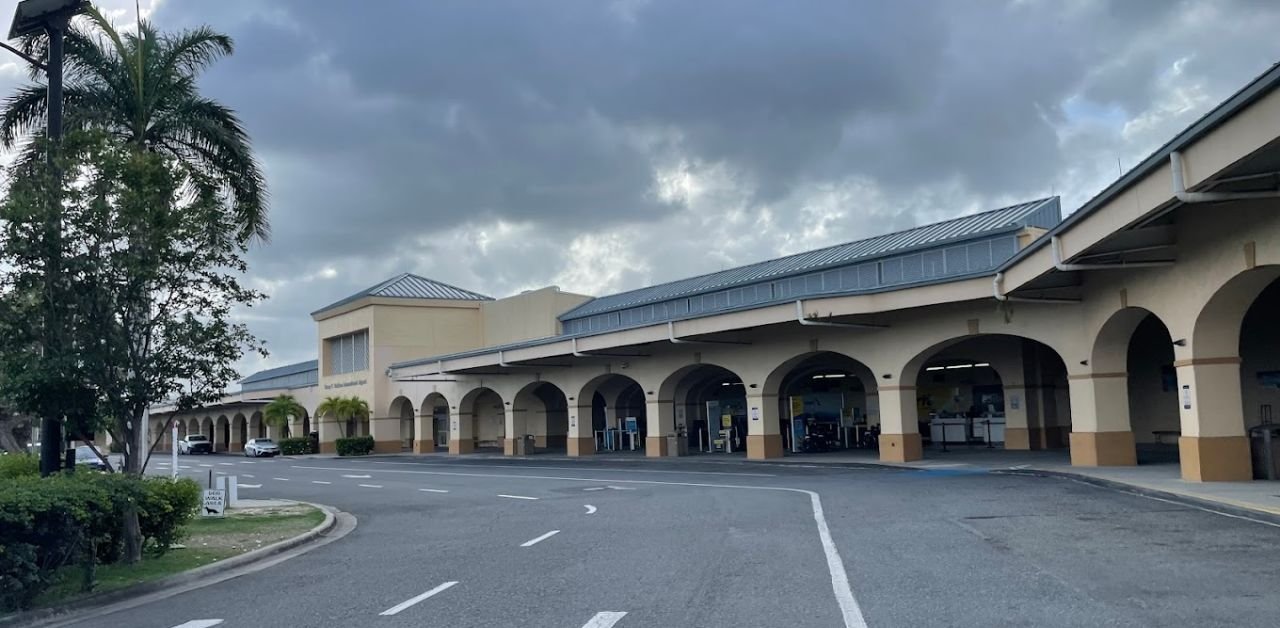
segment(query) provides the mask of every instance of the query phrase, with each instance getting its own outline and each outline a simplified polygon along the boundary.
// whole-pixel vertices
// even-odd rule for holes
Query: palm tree
[[[231,204],[241,239],[266,238],[269,232],[266,210],[267,196],[263,174],[251,150],[248,135],[233,110],[198,93],[196,77],[215,61],[234,52],[232,39],[205,26],[177,33],[158,33],[148,21],[141,21],[137,33],[121,33],[95,8],[88,9],[87,20],[77,21],[65,34],[65,130],[100,130],[141,150],[155,151],[173,159],[183,169],[190,194],[223,194]],[[25,159],[38,159],[47,113],[46,87],[35,85],[22,86],[6,100],[0,113],[0,147],[8,151],[25,144]],[[23,40],[24,52],[41,59],[47,52],[48,37],[38,33]]]
[[[355,396],[347,398],[348,434],[353,431],[356,423],[361,422],[368,423],[370,416],[370,409],[368,403],[364,400]]]
[[[368,422],[370,415],[369,403],[358,397],[352,396],[350,397],[328,397],[317,407],[316,414],[321,417],[329,416],[342,427],[344,438],[349,436],[354,431],[355,423],[359,421]]]
[[[286,438],[289,436],[289,425],[292,420],[305,415],[305,409],[292,395],[282,394],[276,397],[263,408],[263,419],[268,425],[282,430]]]
[[[318,420],[323,421],[327,417],[340,424],[345,424],[347,407],[346,397],[334,397],[330,396],[325,398],[316,408],[316,416]]]

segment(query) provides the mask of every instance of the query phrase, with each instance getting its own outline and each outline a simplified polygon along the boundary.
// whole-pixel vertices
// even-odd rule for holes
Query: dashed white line
[[[312,481],[312,483],[317,484],[328,485],[332,483],[328,481],[327,481]]]
[[[237,485],[239,486],[237,487],[244,488],[261,488],[262,484],[246,484],[242,483]]]
[[[596,506],[591,505],[587,504],[589,505],[584,505],[587,511],[586,514],[591,515],[589,514],[593,514],[598,511],[597,510]]]
[[[243,474],[240,476],[244,477],[249,478],[255,478],[255,476],[251,474]]]
[[[416,604],[421,602],[458,584],[458,581],[450,581],[442,584],[430,590],[394,606],[380,613],[381,616],[392,616]]]
[[[561,530],[553,530],[535,538],[520,544],[520,547],[530,547],[559,533]]]
[[[240,461],[239,464],[254,464],[254,462],[252,461]]]
[[[221,462],[216,464],[224,466],[234,466],[233,463]]]
[[[421,488],[417,490],[424,492],[439,493],[448,493],[448,490],[440,489]]]
[[[380,488],[384,487],[382,485],[366,484],[358,484],[358,486],[368,488]]]
[[[582,490],[587,491],[598,491],[605,490],[605,487],[589,487]]]
[[[503,494],[499,494],[498,497],[513,499],[524,500],[537,500],[540,498],[534,497],[524,496]]]
[[[357,479],[366,479],[371,478],[371,475],[365,474],[361,475],[355,474],[344,474],[340,477],[346,478]]]
[[[585,624],[582,628],[611,628],[628,613],[625,612],[599,612],[592,619]]]
[[[199,620],[194,620],[172,627],[175,628],[211,628],[223,623],[224,619],[201,619]]]
[[[214,466],[210,464],[201,464],[203,463],[197,465],[200,467],[204,467],[208,468]]]
[[[289,478],[274,477],[273,480],[280,481],[290,481]]]

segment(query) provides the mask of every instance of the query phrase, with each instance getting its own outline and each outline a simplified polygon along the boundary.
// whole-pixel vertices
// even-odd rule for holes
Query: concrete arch
[[[874,391],[877,385],[876,378],[869,366],[853,357],[837,351],[824,350],[805,352],[789,358],[774,368],[765,378],[763,385],[764,391],[776,394],[781,394],[785,379],[798,368],[807,368],[810,364],[814,369],[823,368],[817,364],[823,362],[834,363],[831,368],[848,367],[849,371],[855,374],[868,391]]]
[[[236,413],[233,418],[230,439],[228,446],[228,451],[239,451],[243,449],[243,445],[251,437],[249,432],[248,419],[241,413]]]
[[[669,374],[659,387],[659,400],[672,408],[671,422],[676,433],[684,432],[691,450],[701,445],[707,451],[721,446],[725,452],[745,452],[748,426],[747,417],[747,392],[742,377],[735,371],[715,363],[699,363],[678,368]],[[661,434],[669,433],[664,418],[660,415],[658,425]],[[651,417],[650,430],[654,427]]]
[[[175,420],[177,427],[179,440],[185,438],[189,432],[188,431],[187,423],[181,420]]]
[[[1187,339],[1190,358],[1197,360],[1238,357],[1241,329],[1245,315],[1261,293],[1280,277],[1280,265],[1270,265],[1243,271],[1224,283],[1208,300],[1196,316],[1191,338]]]
[[[1149,317],[1155,317],[1167,330],[1169,326],[1152,311],[1141,307],[1126,307],[1115,311],[1103,324],[1093,340],[1089,361],[1089,365],[1094,373],[1124,373],[1127,367],[1129,343],[1134,332],[1143,321]]]
[[[168,452],[173,445],[170,430],[166,429],[167,425],[167,421],[158,421],[153,427],[151,438],[154,442],[158,438],[159,442],[154,450],[160,452]]]
[[[400,444],[400,451],[410,451],[414,450],[416,427],[416,416],[415,409],[411,400],[404,396],[398,396],[391,402],[388,417],[399,419],[398,433]]]
[[[224,452],[228,451],[231,443],[231,423],[229,419],[226,415],[220,415],[214,425],[214,429],[213,446],[215,451]]]
[[[215,435],[214,431],[215,425],[214,419],[210,416],[206,416],[201,420],[198,431],[207,437],[211,443],[215,443]]]
[[[249,438],[265,438],[269,436],[275,437],[275,435],[269,434],[269,426],[266,425],[263,419],[263,415],[260,410],[256,410],[249,416]]]
[[[540,449],[566,449],[569,425],[567,395],[558,385],[544,381],[538,381],[527,384],[514,395],[507,441],[504,448],[508,454],[516,453],[520,448],[513,440],[533,436],[533,447]]]
[[[419,407],[419,417],[416,425],[417,433],[414,443],[414,452],[419,453],[427,453],[434,452],[438,446],[447,446],[449,441],[449,430],[450,408],[447,398],[441,392],[432,392],[425,396]]]
[[[465,393],[459,403],[456,415],[451,417],[449,453],[456,454],[469,453],[479,448],[494,448],[502,446],[502,442],[506,437],[506,415],[511,403],[505,401],[497,391],[487,386],[473,388]]]
[[[832,444],[837,448],[856,444],[856,434],[850,435],[850,426],[855,424],[878,424],[878,385],[875,375],[866,364],[844,353],[828,350],[803,352],[783,361],[764,378],[762,403],[770,404],[769,396],[776,397],[776,414],[766,413],[777,421],[783,449],[795,452],[801,451],[808,437],[820,449]],[[834,404],[838,396],[838,407]]]

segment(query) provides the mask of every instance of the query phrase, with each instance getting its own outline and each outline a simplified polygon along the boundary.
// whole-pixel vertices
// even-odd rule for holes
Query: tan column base
[[[594,441],[593,437],[567,437],[566,445],[567,451],[567,455],[576,457],[591,455],[595,454]]]
[[[748,435],[747,440],[747,458],[755,460],[761,459],[778,458],[783,457],[784,453],[781,434],[764,434],[762,435]]]
[[[548,437],[544,435],[535,435],[534,438],[533,445],[538,448],[548,448]]]
[[[1007,450],[1031,450],[1030,432],[1028,428],[1010,428],[1006,427],[1005,431],[1004,448]]]
[[[920,433],[902,434],[882,434],[879,438],[879,459],[883,462],[907,462],[923,459],[922,441]]]
[[[323,453],[327,454],[336,453],[336,443],[332,441],[321,441],[319,444],[319,453]]]
[[[1071,432],[1069,436],[1070,442],[1070,456],[1072,466],[1096,467],[1101,466],[1133,466],[1137,464],[1135,440],[1131,430],[1120,432]]]
[[[403,441],[396,439],[398,440],[384,441],[375,441],[374,446],[373,453],[400,453],[403,449]]]
[[[449,445],[449,454],[468,454],[474,452],[474,441],[469,439],[465,440],[450,440]]]
[[[435,449],[434,441],[427,441],[415,440],[413,443],[413,449],[414,453],[434,453]]]
[[[1250,447],[1247,437],[1243,436],[1219,437],[1184,437],[1179,437],[1179,450],[1182,479],[1189,481],[1251,481],[1253,477]]]
[[[662,437],[646,437],[645,455],[648,457],[664,457],[670,455],[666,438]]]
[[[518,455],[517,449],[518,439],[504,438],[503,440],[503,456],[514,456]]]

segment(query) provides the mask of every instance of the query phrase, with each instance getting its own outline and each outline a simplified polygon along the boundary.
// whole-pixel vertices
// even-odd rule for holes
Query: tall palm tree
[[[322,421],[327,418],[336,422],[344,426],[347,418],[347,397],[330,397],[325,398],[316,408],[316,415],[318,420]]]
[[[370,408],[366,401],[356,396],[349,397],[326,397],[317,408],[316,414],[321,417],[329,417],[343,427],[343,438],[351,436],[357,422],[367,422],[370,417]]]
[[[235,111],[198,93],[196,77],[213,63],[234,51],[232,39],[205,26],[177,33],[158,33],[148,21],[141,21],[137,33],[120,33],[99,11],[90,7],[86,19],[76,21],[65,36],[65,128],[70,131],[96,128],[141,150],[157,151],[172,158],[187,174],[187,191],[193,194],[220,194],[226,197],[235,213],[241,238],[267,238],[269,231],[266,208],[267,198],[263,173],[251,150],[248,136]],[[4,102],[0,115],[0,148],[8,150],[25,145],[27,158],[38,158],[48,106],[45,86],[32,84],[21,87]],[[23,40],[24,51],[39,59],[45,57],[49,39],[41,33]]]
[[[305,409],[292,395],[282,394],[276,397],[263,408],[263,419],[268,425],[282,430],[286,438],[289,436],[289,426],[292,420],[302,418],[305,414]]]
[[[370,408],[367,402],[361,398],[354,396],[347,398],[348,435],[354,431],[355,424],[359,422],[367,423],[370,418]]]

